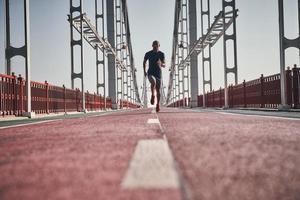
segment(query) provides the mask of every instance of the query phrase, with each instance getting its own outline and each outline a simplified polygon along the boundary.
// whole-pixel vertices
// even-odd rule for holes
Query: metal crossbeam
[[[102,51],[103,51],[107,54],[111,54],[115,57],[116,61],[118,67],[122,69],[127,70],[126,66],[125,65],[122,60],[118,57],[116,52],[115,50],[108,41],[101,37],[99,35],[97,31],[95,26],[91,23],[90,19],[87,17],[86,13],[82,13],[82,18],[80,15],[76,17],[73,18],[72,22],[70,22],[75,29],[76,30],[80,33],[81,33],[81,21],[82,19],[83,36],[86,41],[95,49],[98,48]]]
[[[189,53],[185,59],[179,64],[179,68],[185,68],[189,62],[189,60],[190,56],[194,54],[195,52],[198,56],[209,44],[212,48],[216,43],[224,34],[224,30],[226,31],[231,25],[233,23],[234,19],[234,11],[226,12],[225,14],[223,11],[219,11],[221,12],[216,16],[215,15],[215,20],[204,36],[199,38],[196,42],[191,48]],[[238,9],[234,10],[237,14],[238,10]],[[224,23],[225,20],[225,25]]]

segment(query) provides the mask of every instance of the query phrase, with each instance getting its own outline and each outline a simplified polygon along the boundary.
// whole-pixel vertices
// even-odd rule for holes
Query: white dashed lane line
[[[160,124],[159,120],[156,118],[151,119],[153,118],[147,120],[147,124]]]
[[[55,120],[48,120],[36,122],[31,122],[23,124],[12,125],[1,127],[0,126],[0,131],[1,129],[5,129],[19,127],[34,125],[46,123],[61,121],[63,119],[57,119]]]
[[[125,175],[121,184],[124,189],[140,188],[147,189],[161,189],[174,188],[178,189],[180,185],[178,174],[176,170],[175,163],[170,149],[166,139],[160,139],[140,140],[136,146],[135,151],[133,155],[128,169]],[[156,114],[156,118],[150,118],[147,120],[147,124],[157,124],[162,129],[160,122]]]
[[[253,114],[235,113],[225,112],[217,112],[224,115],[242,116],[249,117],[258,117],[262,118],[277,119],[287,120],[300,121],[300,119],[298,118],[283,117],[279,116],[269,116],[265,115]]]
[[[128,169],[122,181],[121,185],[123,189],[177,189],[181,191],[181,195],[182,199],[187,200],[193,199],[191,194],[188,189],[177,165],[176,161],[175,161],[168,143],[168,140],[164,132],[164,130],[160,122],[157,113],[155,118],[151,118],[147,120],[147,124],[157,124],[161,131],[162,135],[162,139],[140,140],[137,145],[135,151],[133,155]]]
[[[151,189],[161,189],[174,188],[178,189],[180,185],[179,182],[179,178],[175,168],[174,160],[166,140],[162,139],[155,139],[153,140],[140,140],[137,145],[128,170],[122,182],[122,187],[126,189],[138,188]]]

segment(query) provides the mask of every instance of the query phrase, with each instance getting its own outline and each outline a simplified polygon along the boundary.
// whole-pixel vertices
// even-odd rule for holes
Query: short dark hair
[[[153,41],[152,45],[158,45],[159,43],[160,42],[156,40],[154,41]]]

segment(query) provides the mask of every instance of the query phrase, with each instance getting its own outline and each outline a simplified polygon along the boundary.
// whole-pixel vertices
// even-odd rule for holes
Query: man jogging
[[[155,91],[156,89],[157,103],[156,108],[156,112],[159,112],[160,110],[159,104],[160,100],[161,75],[162,77],[161,67],[165,67],[165,56],[163,52],[159,51],[160,46],[159,42],[155,40],[152,44],[153,49],[145,54],[143,65],[144,71],[144,75],[147,76],[151,84],[151,104],[154,105],[155,97]],[[149,67],[147,73],[146,70],[146,62],[149,61]]]

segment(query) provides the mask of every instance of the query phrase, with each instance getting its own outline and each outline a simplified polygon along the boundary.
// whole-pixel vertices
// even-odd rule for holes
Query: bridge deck
[[[227,112],[198,110],[168,109],[164,108],[158,115],[148,109],[83,116],[67,119],[55,119],[51,121],[40,121],[36,124],[0,129],[0,199],[144,199],[198,199],[211,200],[222,199],[226,200],[255,199],[299,199],[300,177],[300,123],[299,119],[285,118],[278,118],[270,116],[242,115]]]

